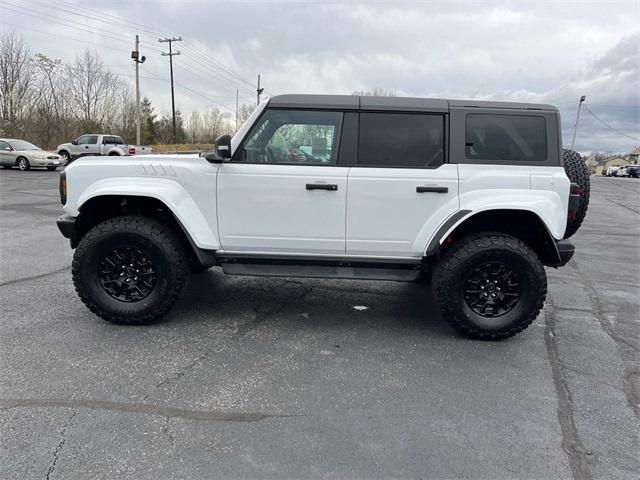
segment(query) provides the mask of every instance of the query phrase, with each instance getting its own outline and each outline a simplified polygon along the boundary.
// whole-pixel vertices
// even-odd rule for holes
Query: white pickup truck
[[[279,95],[261,104],[232,139],[228,134],[217,139],[214,151],[198,157],[151,155],[116,161],[106,157],[73,163],[60,176],[60,194],[65,214],[58,219],[58,227],[76,249],[71,270],[76,290],[89,309],[107,321],[124,324],[148,324],[159,318],[175,303],[190,271],[219,266],[226,274],[314,277],[404,281],[429,280],[442,317],[465,337],[500,340],[522,331],[536,318],[545,301],[547,286],[544,266],[557,267],[568,263],[575,249],[567,239],[578,230],[586,214],[589,196],[589,175],[578,153],[562,149],[559,110],[549,105],[412,98],[306,95]]]
[[[62,158],[65,165],[69,164],[75,159],[86,156],[120,156],[144,154],[152,153],[152,147],[125,144],[120,136],[115,135],[97,134],[84,134],[71,142],[59,145],[56,150]]]

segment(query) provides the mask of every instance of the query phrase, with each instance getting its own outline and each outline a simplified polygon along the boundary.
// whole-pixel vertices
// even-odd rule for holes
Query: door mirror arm
[[[199,156],[206,159],[209,163],[218,164],[223,163],[228,160],[218,155],[218,153],[214,151],[209,151],[211,152],[201,152]]]

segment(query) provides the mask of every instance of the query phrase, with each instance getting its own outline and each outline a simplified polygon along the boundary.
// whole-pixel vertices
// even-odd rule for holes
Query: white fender
[[[429,240],[423,244],[424,253],[436,236],[440,245],[460,225],[474,215],[488,210],[519,210],[531,212],[538,216],[554,239],[559,240],[563,238],[566,227],[570,182],[562,167],[503,166],[481,165],[459,165],[459,211],[463,211],[464,215],[449,212],[446,218],[436,216],[441,222],[437,225],[431,225],[422,230],[429,233]],[[448,227],[443,233],[440,228],[451,218],[456,218],[455,222],[449,222]]]
[[[85,162],[76,161],[66,169],[69,201],[64,208],[65,212],[74,217],[79,215],[81,206],[94,197],[109,195],[122,195],[154,198],[164,203],[182,225],[197,247],[204,249],[219,249],[215,188],[216,182],[217,166],[200,161],[192,163],[185,157],[179,162],[161,163],[149,157],[142,162],[122,162],[114,165],[113,160],[99,160],[89,157]],[[207,211],[201,211],[204,206]],[[182,185],[188,185],[188,189]]]

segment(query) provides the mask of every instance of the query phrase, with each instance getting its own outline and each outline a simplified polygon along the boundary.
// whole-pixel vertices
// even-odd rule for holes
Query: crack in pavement
[[[569,263],[569,266],[574,269],[580,282],[585,288],[588,297],[592,305],[596,315],[596,317],[604,332],[618,344],[623,344],[638,352],[640,348],[626,339],[619,336],[613,329],[613,327],[607,319],[606,321],[604,310],[596,289],[594,288],[592,284],[581,271],[576,262],[574,261]]]
[[[63,408],[113,411],[123,413],[133,413],[191,420],[230,422],[255,422],[271,418],[290,418],[304,416],[297,414],[272,414],[260,412],[229,412],[214,410],[192,410],[149,404],[137,404],[99,400],[59,399],[0,399],[0,410],[7,410],[15,408]]]
[[[55,270],[48,272],[27,277],[17,278],[19,279],[10,280],[0,283],[0,287],[11,285],[18,283],[25,282],[42,278],[64,272],[70,270],[71,266],[66,266]]]
[[[590,466],[591,451],[586,450],[579,437],[573,416],[572,399],[568,384],[562,367],[563,363],[560,358],[559,348],[556,340],[554,307],[549,298],[544,310],[545,326],[544,336],[558,402],[557,412],[562,434],[562,446],[568,457],[574,479],[590,480],[592,476]]]
[[[629,210],[635,213],[640,214],[640,211],[630,207],[624,204],[607,197],[606,200],[607,200],[619,206]]]
[[[59,457],[60,453],[66,442],[66,432],[76,414],[74,410],[63,426],[61,432],[61,440],[56,446],[53,453],[52,458],[46,476],[46,480],[50,480],[51,476],[55,470]]]
[[[631,369],[625,369],[623,380],[623,390],[630,406],[634,412],[635,415],[640,418],[640,394],[638,385],[640,384],[640,369],[635,368]]]
[[[191,370],[197,365],[202,363],[210,354],[215,353],[219,353],[227,349],[226,345],[215,350],[211,349],[206,351],[183,367],[179,369],[176,373],[164,379],[154,386],[142,399],[143,402],[147,400],[149,396],[160,388],[173,382],[177,381],[183,377]]]

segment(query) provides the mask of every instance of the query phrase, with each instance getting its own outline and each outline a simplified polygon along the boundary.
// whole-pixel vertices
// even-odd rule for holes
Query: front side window
[[[361,113],[360,118],[359,149],[358,160],[359,165],[368,166],[421,168],[438,166],[444,162],[444,115],[392,113]]]
[[[287,110],[270,109],[265,112],[248,136],[240,156],[236,161],[241,161],[249,163],[302,164],[332,165],[336,163],[338,143],[343,116],[342,112],[322,111]]]
[[[78,138],[77,143],[79,145],[97,144],[98,137],[95,135],[85,135]]]
[[[468,114],[466,118],[465,146],[466,158],[471,159],[523,161],[545,161],[547,157],[547,136],[545,119],[540,116],[489,114]]]
[[[4,141],[0,141],[0,150],[11,150],[11,148],[8,143]]]

